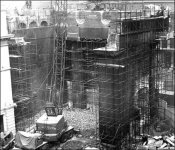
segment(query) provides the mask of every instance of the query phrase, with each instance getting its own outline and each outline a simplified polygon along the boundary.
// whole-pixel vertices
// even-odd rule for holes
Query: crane
[[[56,11],[54,18],[55,18],[55,23],[54,21],[55,27],[55,36],[54,34],[55,40],[55,44],[53,55],[53,65],[52,63],[53,68],[51,80],[51,86],[49,99],[48,101],[52,103],[57,107],[62,107],[63,101],[64,80],[65,68],[65,58],[66,40],[66,26],[63,25],[65,25],[67,10],[67,0],[56,0],[55,3],[55,7],[54,7]]]
[[[64,86],[65,63],[66,38],[66,26],[64,26],[66,18],[67,6],[67,0],[58,0],[55,2],[55,6],[54,8],[56,9],[55,14],[55,23],[54,21],[55,27],[55,33],[54,35],[55,39],[53,55],[52,74],[50,84],[50,91],[49,98],[47,101],[45,109],[46,113],[38,119],[36,125],[37,129],[36,130],[40,132],[44,133],[44,140],[54,142],[52,141],[56,141],[60,140],[61,142],[65,142],[65,141],[73,136],[74,131],[72,126],[68,126],[66,121],[63,115],[62,114],[63,94]]]

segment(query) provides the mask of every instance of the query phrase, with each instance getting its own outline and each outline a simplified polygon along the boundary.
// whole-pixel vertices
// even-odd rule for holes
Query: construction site
[[[26,0],[21,2],[23,7],[20,9],[15,7],[13,13],[11,8],[5,7],[5,1],[1,11],[1,61],[1,90],[0,113],[0,149],[6,150],[10,149],[17,150],[27,149],[76,150],[151,150],[175,149],[174,124],[174,19],[174,8],[168,7],[175,3],[167,1],[167,5],[156,2],[132,1],[126,1],[122,0],[112,1],[109,0],[103,1],[98,0],[92,1],[51,0],[47,2]]]

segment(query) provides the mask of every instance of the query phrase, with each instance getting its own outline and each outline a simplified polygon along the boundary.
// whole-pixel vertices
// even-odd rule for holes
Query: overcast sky
[[[26,0],[25,2],[25,0],[18,1],[20,0],[16,1],[10,0],[11,1],[7,0],[1,0],[1,10],[8,10],[12,11],[11,10],[13,11],[15,7],[20,11],[20,9],[24,7],[25,5]],[[36,0],[36,1],[33,0],[32,3],[32,8],[35,9],[39,9],[37,8],[43,9],[41,8],[46,8],[50,7],[51,1],[46,0],[42,1],[41,0],[39,1]],[[75,0],[68,0],[69,4],[70,2],[71,1],[75,4],[75,2],[81,2],[77,0]],[[170,7],[174,7],[172,8],[173,10],[174,8],[175,7],[171,6],[172,5],[172,3],[167,3],[167,5],[169,5]],[[84,2],[87,0],[82,1]],[[172,1],[174,0],[169,0]]]
[[[24,0],[22,1],[15,1],[11,0],[13,1],[8,1],[2,0],[1,3],[1,9],[12,9],[16,7],[17,9],[21,9],[23,6],[24,8],[25,2]],[[42,7],[40,8],[45,7],[49,7],[50,5],[50,1],[32,1],[32,8],[35,8],[33,9],[37,8]]]

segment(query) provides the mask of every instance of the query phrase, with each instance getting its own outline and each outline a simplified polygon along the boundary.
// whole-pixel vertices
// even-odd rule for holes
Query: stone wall
[[[1,31],[4,31],[2,32],[1,33],[1,66],[0,70],[1,76],[1,89],[0,108],[0,115],[4,116],[3,117],[3,126],[4,131],[1,132],[8,132],[12,131],[15,135],[15,130],[14,113],[14,109],[15,103],[14,105],[12,97],[11,78],[10,69],[9,56],[8,40],[12,36],[8,34],[7,29],[6,17],[6,13],[5,11],[1,11],[1,22],[3,22],[3,24],[1,24]]]

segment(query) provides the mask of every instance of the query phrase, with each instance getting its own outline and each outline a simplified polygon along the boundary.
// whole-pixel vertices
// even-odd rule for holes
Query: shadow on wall
[[[34,21],[33,21],[29,24],[29,28],[36,27],[37,27],[37,23]]]
[[[25,29],[27,27],[25,23],[20,23],[18,26],[19,29]]]
[[[48,26],[48,25],[47,21],[42,21],[41,24],[41,26]]]

